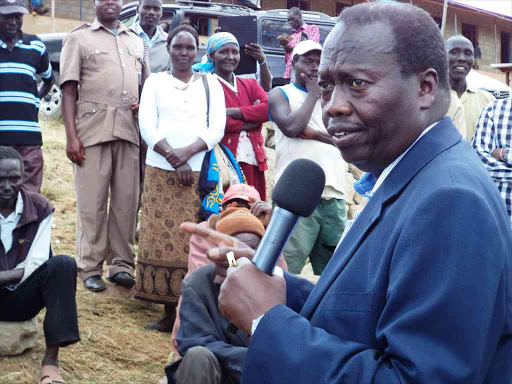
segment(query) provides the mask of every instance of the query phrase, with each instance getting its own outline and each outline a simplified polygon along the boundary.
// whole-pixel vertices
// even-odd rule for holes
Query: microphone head
[[[296,159],[289,164],[281,176],[273,189],[272,198],[273,202],[279,207],[301,217],[309,217],[314,211],[318,205],[325,185],[325,174],[322,168],[316,163],[307,159]]]

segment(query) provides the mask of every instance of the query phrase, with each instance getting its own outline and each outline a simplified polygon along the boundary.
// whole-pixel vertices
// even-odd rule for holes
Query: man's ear
[[[436,94],[439,84],[439,79],[437,71],[432,68],[430,68],[418,74],[418,77],[420,84],[419,100],[421,109],[429,109],[433,104],[435,100]]]

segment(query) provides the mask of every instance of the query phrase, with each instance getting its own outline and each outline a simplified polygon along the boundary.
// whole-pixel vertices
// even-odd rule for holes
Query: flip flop
[[[50,365],[46,365],[41,368],[40,373],[38,384],[65,384],[65,382],[61,375],[60,376],[60,371],[58,367]]]

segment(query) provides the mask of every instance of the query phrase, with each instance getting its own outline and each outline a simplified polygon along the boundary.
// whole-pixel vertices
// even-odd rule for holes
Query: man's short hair
[[[464,36],[460,34],[458,35],[452,36],[445,41],[445,45],[448,45],[449,42],[454,40],[457,39],[463,40],[469,42],[474,49],[474,45],[472,41],[465,36]],[[477,42],[476,44],[478,44]]]
[[[438,75],[440,88],[449,90],[448,63],[445,45],[439,27],[427,12],[413,5],[402,3],[367,3],[356,5],[345,9],[338,18],[338,22],[342,22],[348,27],[359,27],[376,23],[382,23],[390,25],[395,38],[394,52],[397,56],[400,64],[402,74],[406,76],[420,73],[430,68],[435,69]]]
[[[147,0],[139,0],[138,5],[140,7],[142,7]],[[163,0],[155,0],[157,1],[161,4],[163,5]]]
[[[8,159],[9,160],[16,160],[20,162],[20,165],[22,173],[24,172],[24,167],[22,158],[20,154],[14,148],[7,146],[0,146],[0,160]]]
[[[299,15],[301,16],[302,14],[301,10],[297,7],[293,7],[289,9],[288,14]]]
[[[197,31],[191,25],[185,24],[183,24],[173,29],[168,32],[167,42],[167,46],[169,47],[174,37],[178,35],[181,32],[187,32],[191,34],[194,38],[196,43],[196,48],[200,47],[199,46],[199,36]]]

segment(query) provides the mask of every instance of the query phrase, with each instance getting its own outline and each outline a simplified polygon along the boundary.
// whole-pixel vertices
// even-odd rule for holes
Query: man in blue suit
[[[252,335],[242,375],[242,383],[309,384],[313,383],[382,384],[407,383],[442,384],[511,383],[512,361],[512,236],[505,207],[494,185],[468,142],[464,141],[446,114],[450,100],[447,63],[443,40],[436,24],[427,13],[409,4],[397,3],[365,3],[345,10],[324,45],[318,81],[322,91],[324,123],[344,159],[367,172],[369,202],[348,229],[316,286],[292,275],[267,277],[245,258],[239,259],[239,267],[229,269],[218,302],[222,313],[241,329]],[[234,247],[237,258],[253,252],[239,248],[233,240],[214,233],[206,233],[220,245],[209,251],[209,256],[219,261]]]

